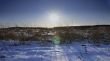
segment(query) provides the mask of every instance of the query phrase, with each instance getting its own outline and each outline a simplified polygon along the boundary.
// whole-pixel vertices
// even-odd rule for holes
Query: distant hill
[[[81,26],[63,26],[50,28],[42,27],[12,27],[4,28],[0,28],[1,29],[11,29],[9,30],[14,29],[69,29],[73,28],[78,29],[86,29],[93,28],[104,27],[109,28],[110,26],[110,25],[85,25]]]
[[[58,36],[60,39],[61,43],[71,43],[73,41],[79,39],[77,40],[89,39],[94,40],[91,42],[97,43],[101,42],[102,43],[110,43],[110,25],[91,25],[89,26],[68,26],[56,27],[52,28],[38,27],[17,27],[1,28],[0,31],[0,40],[14,40],[27,41],[34,40],[39,41],[44,43],[45,42],[51,42],[51,41],[54,36]]]
[[[87,25],[89,26],[86,25],[84,26],[68,26],[58,27],[54,27],[54,29],[74,29],[81,30],[92,29],[96,29],[101,27],[106,28],[110,28],[110,25]]]

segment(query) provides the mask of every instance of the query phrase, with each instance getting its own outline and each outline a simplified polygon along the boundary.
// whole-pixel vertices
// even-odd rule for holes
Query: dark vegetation
[[[70,43],[77,40],[84,41],[82,40],[86,39],[90,40],[88,42],[97,44],[102,43],[106,44],[110,44],[110,25],[96,25],[94,26],[67,26],[63,27],[47,28],[42,28],[38,27],[40,28],[34,27],[18,27],[2,28],[0,30],[0,40],[14,40],[23,41],[21,42],[26,41],[32,41],[30,40],[34,41],[38,41],[42,43],[52,42],[51,39],[52,41],[52,37],[56,35],[60,37],[61,41],[60,39],[61,43]]]

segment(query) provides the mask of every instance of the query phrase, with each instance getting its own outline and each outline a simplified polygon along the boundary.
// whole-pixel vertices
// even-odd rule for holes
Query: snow
[[[55,45],[51,44],[41,45],[37,42],[33,41],[32,42],[28,42],[25,44],[23,45],[19,43],[21,42],[17,41],[0,41],[0,61],[110,61],[110,45],[107,45],[95,46],[92,44],[86,43],[74,42],[70,44],[65,44]],[[87,50],[88,51],[85,51],[85,47],[81,45],[85,45]]]

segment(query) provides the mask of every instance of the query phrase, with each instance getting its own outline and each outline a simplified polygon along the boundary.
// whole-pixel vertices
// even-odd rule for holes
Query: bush
[[[76,39],[81,39],[82,37],[82,36],[75,33],[65,32],[63,33],[57,33],[57,34],[61,39],[61,43],[70,43],[74,41]]]

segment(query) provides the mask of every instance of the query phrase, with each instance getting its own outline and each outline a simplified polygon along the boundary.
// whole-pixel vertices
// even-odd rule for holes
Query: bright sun
[[[53,12],[49,14],[49,20],[53,22],[55,22],[59,21],[60,17],[58,13]]]
[[[51,27],[58,26],[61,19],[61,17],[59,13],[54,11],[50,12],[48,12],[48,18],[47,16],[48,20],[50,26],[48,27]]]

